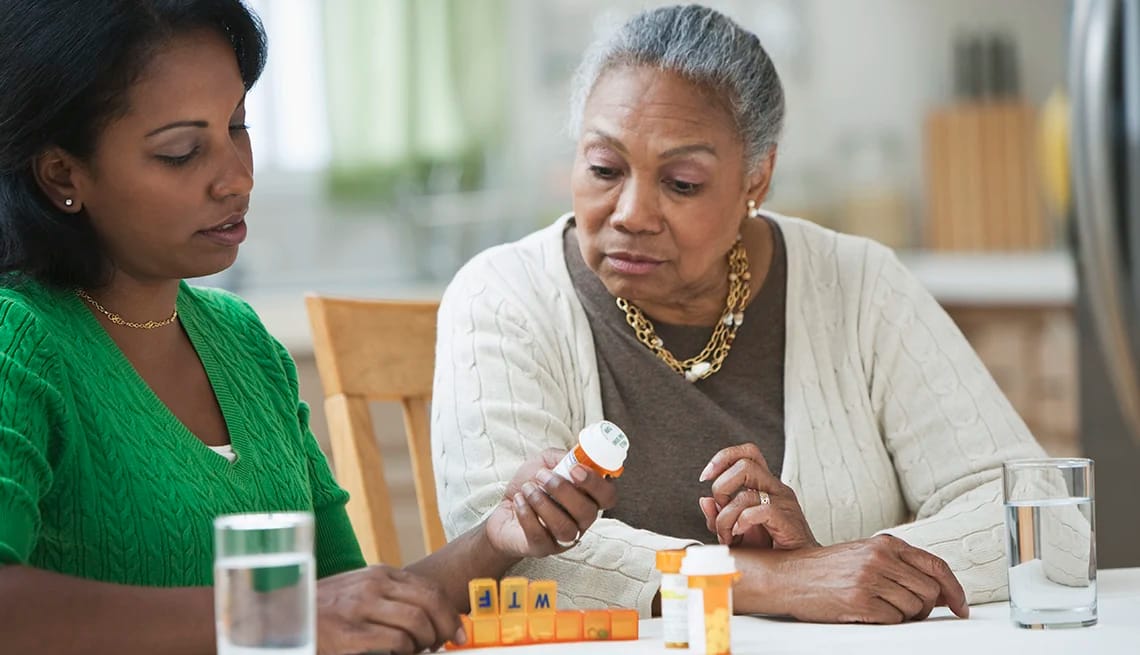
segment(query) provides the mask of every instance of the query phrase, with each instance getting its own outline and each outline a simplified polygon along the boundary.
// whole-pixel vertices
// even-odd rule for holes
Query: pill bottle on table
[[[690,651],[702,655],[731,655],[730,629],[733,612],[732,587],[739,576],[727,545],[708,546],[694,546],[687,549],[680,571],[688,579],[688,635]]]
[[[568,452],[552,471],[567,480],[571,480],[570,473],[574,466],[579,464],[594,471],[604,477],[615,478],[621,475],[629,446],[629,440],[623,431],[611,422],[605,420],[586,426],[579,434],[578,444]]]
[[[656,553],[656,567],[662,574],[660,591],[661,609],[665,647],[672,649],[688,649],[688,582],[686,576],[680,574],[682,562],[686,550],[663,550]]]

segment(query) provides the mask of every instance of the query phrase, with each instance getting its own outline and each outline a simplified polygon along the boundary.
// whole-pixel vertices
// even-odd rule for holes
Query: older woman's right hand
[[[560,449],[547,449],[524,462],[507,486],[503,501],[490,515],[485,524],[490,544],[500,553],[514,558],[542,557],[563,552],[576,543],[604,510],[612,508],[616,503],[616,484],[580,464],[571,469],[569,481],[552,472],[566,453]]]
[[[377,565],[321,579],[317,587],[317,613],[318,653],[322,655],[345,655],[370,652],[409,654],[438,649],[448,640],[462,641],[457,634],[461,625],[457,613],[436,583],[403,570],[381,565]]]
[[[738,608],[748,612],[786,614],[803,621],[831,623],[862,623],[891,624],[925,619],[934,607],[944,605],[963,619],[970,615],[965,592],[948,565],[936,556],[889,535],[878,535],[868,539],[830,546],[782,552],[736,551],[745,576],[740,586]],[[752,581],[761,579],[765,582],[754,585]]]

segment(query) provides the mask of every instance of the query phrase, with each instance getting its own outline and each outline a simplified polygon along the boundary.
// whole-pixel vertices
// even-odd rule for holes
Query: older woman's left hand
[[[721,544],[759,547],[771,547],[788,550],[818,546],[794,491],[771,473],[765,459],[757,446],[749,443],[723,449],[713,456],[701,476],[701,481],[713,479],[712,496],[700,498],[699,503],[710,531],[716,533]]]
[[[485,526],[488,539],[498,552],[511,557],[540,557],[563,552],[574,545],[597,518],[601,510],[612,508],[616,502],[615,483],[578,464],[571,471],[572,482],[551,472],[566,452],[555,449],[549,449],[527,460],[518,470],[507,486],[503,500],[488,518]]]

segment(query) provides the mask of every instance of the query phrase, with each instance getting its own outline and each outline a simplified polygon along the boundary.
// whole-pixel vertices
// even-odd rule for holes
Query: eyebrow
[[[717,151],[711,144],[705,143],[695,143],[676,147],[665,151],[658,156],[662,159],[669,159],[688,154],[698,152],[703,152],[711,155],[715,158],[719,158]],[[599,138],[616,149],[623,154],[628,154],[628,151],[622,143],[615,137],[603,131],[596,129],[592,129],[589,133]]]
[[[696,152],[703,152],[709,154],[715,158],[719,158],[717,151],[711,144],[703,143],[697,143],[677,147],[666,151],[659,156],[663,159],[668,159]]]
[[[179,121],[168,124],[151,131],[144,136],[148,138],[169,130],[186,127],[203,128],[209,127],[209,123],[206,121]]]
[[[201,128],[209,128],[209,121],[197,120],[185,120],[171,123],[158,128],[146,134],[144,138],[148,138],[169,130],[186,127]],[[235,112],[243,107],[247,98],[247,94],[243,94],[241,98],[235,107]]]

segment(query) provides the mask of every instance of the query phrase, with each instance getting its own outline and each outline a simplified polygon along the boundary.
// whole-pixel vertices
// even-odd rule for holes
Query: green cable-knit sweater
[[[299,398],[296,368],[284,348],[269,335],[251,308],[232,294],[182,285],[177,302],[180,319],[204,366],[224,416],[237,458],[233,464],[206,446],[175,417],[145,383],[87,307],[73,294],[29,282],[0,284],[0,426],[0,563],[18,563],[88,579],[142,586],[210,586],[213,560],[212,520],[228,513],[309,510],[315,513],[318,576],[365,566],[345,511],[346,493],[338,487],[308,426],[309,409]]]

